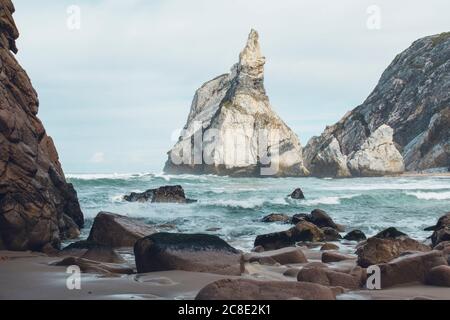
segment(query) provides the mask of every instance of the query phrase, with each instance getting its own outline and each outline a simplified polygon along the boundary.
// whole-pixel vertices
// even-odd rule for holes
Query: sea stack
[[[305,176],[310,174],[303,164],[302,149],[298,137],[280,118],[272,109],[264,85],[264,67],[266,60],[262,55],[257,31],[251,30],[247,43],[240,55],[239,62],[232,67],[230,73],[224,74],[205,83],[195,94],[186,125],[178,141],[170,152],[164,171],[173,174],[210,174],[236,176]]]
[[[406,171],[421,171],[439,168],[446,171],[450,166],[450,76],[450,32],[418,39],[405,51],[397,56],[383,74],[377,86],[364,103],[348,113],[336,124],[325,129],[321,136],[312,138],[304,149],[305,164],[313,176],[332,176],[336,177],[359,176],[375,176],[397,174]]]
[[[16,40],[19,34],[12,16],[14,6],[10,0],[0,0],[0,249],[20,251],[25,250],[39,251],[52,248],[59,248],[61,240],[78,236],[79,228],[83,227],[84,219],[78,202],[77,195],[72,185],[67,183],[52,139],[47,135],[42,123],[37,117],[39,103],[37,95],[26,73],[17,62],[13,53],[17,53]]]

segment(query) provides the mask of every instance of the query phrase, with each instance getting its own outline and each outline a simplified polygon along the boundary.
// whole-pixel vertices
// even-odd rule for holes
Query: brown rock
[[[258,262],[261,264],[271,264],[278,263],[282,265],[290,264],[294,264],[307,263],[307,259],[303,252],[300,248],[290,247],[292,248],[284,248],[272,251],[267,251],[260,253],[253,253],[245,255],[244,259],[251,263],[254,262]]]
[[[396,239],[388,239],[370,238],[359,246],[356,252],[358,259],[358,265],[365,268],[376,264],[388,262],[398,257],[403,253],[409,251],[417,251],[426,252],[431,250],[430,247],[410,238],[404,237]]]
[[[89,235],[88,241],[104,246],[116,248],[121,247],[130,247],[134,246],[135,242],[140,239],[156,232],[154,228],[127,217],[112,213],[104,212],[100,212],[96,217]]]
[[[397,285],[415,282],[420,282],[424,283],[426,276],[430,270],[437,266],[448,265],[440,251],[432,251],[430,252],[412,254],[397,258],[388,263],[381,264],[379,265],[381,272],[381,284],[382,288],[386,288]]]
[[[279,214],[275,213],[264,217],[262,220],[262,222],[268,223],[277,222],[287,223],[290,221],[290,217],[288,215],[284,214]]]
[[[438,219],[438,221],[435,226],[430,227],[425,229],[425,231],[435,231],[450,225],[450,212],[449,212]]]
[[[155,189],[151,189],[146,191],[142,193],[134,193],[134,192],[129,195],[124,196],[124,200],[130,202],[140,202],[163,203],[189,203],[196,202],[196,200],[186,198],[184,190],[181,186],[177,185],[178,186],[165,186]]]
[[[325,243],[321,248],[320,250],[322,251],[339,250],[339,246],[335,244],[331,243]]]
[[[215,235],[199,234],[157,233],[138,240],[134,247],[136,266],[139,273],[173,270],[214,273],[226,275],[241,275],[241,266],[242,254],[237,250]]]
[[[449,225],[435,231],[434,232],[431,237],[433,246],[435,246],[442,242],[449,241],[450,241],[450,225]]]
[[[286,271],[282,274],[287,277],[291,277],[297,279],[298,274],[300,270],[301,269],[295,268],[290,268],[286,270]]]
[[[327,251],[322,254],[322,262],[325,263],[338,262],[348,260],[355,260],[356,258],[355,256],[351,255],[349,255],[333,251]]]
[[[407,236],[406,234],[400,231],[393,227],[391,227],[382,231],[376,235],[375,234],[374,238],[385,239],[395,239],[401,237]]]
[[[297,280],[301,282],[308,282],[315,283],[326,286],[335,286],[342,287],[350,289],[357,289],[360,287],[361,279],[359,275],[355,274],[349,274],[341,272],[334,271],[330,269],[326,268],[317,268],[304,267],[298,274]]]
[[[359,230],[354,230],[348,233],[348,234],[344,236],[344,239],[350,241],[362,241],[367,239],[366,235],[361,231]]]
[[[210,284],[201,290],[197,295],[196,300],[286,300],[295,298],[305,300],[335,300],[335,295],[331,289],[317,284],[302,282],[278,281],[260,281],[244,279],[223,279]]]
[[[443,265],[432,268],[427,274],[426,277],[426,284],[434,286],[450,287],[450,266],[446,265]]]
[[[324,240],[327,241],[338,241],[342,239],[342,237],[339,233],[338,230],[329,227],[325,227],[321,229],[324,234]]]
[[[304,193],[303,193],[302,189],[298,188],[294,190],[290,196],[293,200],[294,199],[300,200],[305,199]]]
[[[292,228],[286,231],[279,232],[257,236],[254,245],[255,247],[260,246],[264,247],[265,250],[275,250],[281,248],[290,246],[294,246],[298,242],[305,241],[307,242],[322,241],[324,237],[323,232],[318,227],[311,223],[304,221],[302,221]]]
[[[448,247],[450,247],[450,241],[443,241],[445,242],[441,242],[432,249],[437,250],[441,250],[441,251]]]
[[[27,250],[40,251],[49,245],[59,250],[61,240],[78,235],[77,229],[84,227],[84,219],[78,202],[77,195],[72,185],[66,182],[53,141],[47,134],[41,122],[37,117],[39,103],[37,95],[26,73],[18,63],[13,54],[17,52],[15,40],[20,36],[12,17],[14,6],[10,0],[0,0],[0,121],[0,235],[2,246],[9,250],[23,251]],[[76,226],[67,223],[70,218]]]
[[[126,262],[115,250],[109,247],[95,247],[86,251],[81,257],[81,258],[93,261],[109,263],[121,264]]]

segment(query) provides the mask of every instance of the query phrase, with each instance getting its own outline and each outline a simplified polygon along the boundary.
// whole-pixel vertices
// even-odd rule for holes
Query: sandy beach
[[[120,275],[109,277],[103,275],[83,273],[81,279],[81,290],[69,290],[66,286],[66,281],[70,275],[66,273],[66,267],[51,266],[55,261],[59,261],[62,257],[50,257],[42,253],[0,251],[0,300],[147,300],[193,300],[200,290],[207,285],[221,279],[240,278],[214,274],[182,271],[174,271],[156,272],[144,274]],[[413,283],[383,290],[368,290],[348,291],[337,296],[337,300],[396,300],[427,299],[450,300],[450,292],[447,288],[427,286],[417,283]],[[256,263],[246,264],[245,273],[240,277],[256,280],[296,281],[295,278],[283,275],[288,269],[301,268],[302,264],[267,266]],[[321,256],[320,252],[302,248],[308,258],[309,263],[320,261]],[[354,266],[354,261],[344,261],[337,263],[330,264],[330,268],[338,270],[348,269]]]

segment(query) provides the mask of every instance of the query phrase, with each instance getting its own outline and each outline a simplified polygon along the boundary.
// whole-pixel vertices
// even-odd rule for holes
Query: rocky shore
[[[68,291],[63,294],[65,298],[92,299],[173,299],[177,298],[205,300],[299,299],[310,300],[361,299],[450,299],[450,213],[442,216],[435,225],[427,228],[430,233],[430,240],[418,242],[393,226],[369,238],[359,230],[350,230],[332,219],[325,211],[317,209],[308,214],[273,214],[260,218],[266,223],[286,223],[286,231],[260,235],[256,237],[253,251],[243,252],[234,248],[217,236],[210,234],[169,233],[162,227],[146,225],[141,221],[117,214],[102,212],[97,215],[87,240],[75,242],[62,250],[55,250],[49,254],[0,252],[0,273],[9,272],[15,265],[20,275],[39,263],[41,272],[50,278],[48,282],[38,284],[48,289],[48,299],[53,294],[64,291],[63,274],[68,266],[78,266],[83,273],[83,283],[90,289],[73,293]],[[1,277],[0,285],[8,285],[8,279]],[[43,298],[38,292],[33,298]],[[27,294],[19,295],[15,298],[25,298]],[[177,202],[178,198],[174,196],[171,201]],[[120,297],[120,292],[128,293]]]

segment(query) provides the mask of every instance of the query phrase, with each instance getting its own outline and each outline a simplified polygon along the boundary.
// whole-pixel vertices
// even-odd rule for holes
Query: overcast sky
[[[54,138],[65,173],[160,172],[166,159],[166,153],[172,145],[172,132],[185,124],[195,90],[209,79],[228,71],[237,60],[251,27],[259,30],[262,49],[267,59],[265,78],[266,88],[274,109],[299,136],[303,146],[310,137],[321,133],[326,126],[337,121],[349,110],[362,103],[375,86],[383,71],[396,56],[418,38],[450,30],[450,0],[376,1],[226,0],[85,0],[81,1],[49,0],[13,0],[16,7],[15,19],[21,33],[18,58],[28,73],[40,97],[40,116],[48,132]],[[73,28],[73,15],[67,11],[72,4],[81,9],[80,29]],[[381,19],[375,19],[379,8]]]

